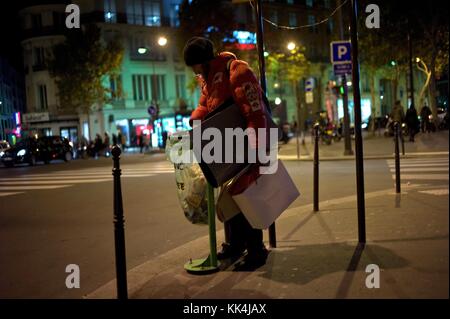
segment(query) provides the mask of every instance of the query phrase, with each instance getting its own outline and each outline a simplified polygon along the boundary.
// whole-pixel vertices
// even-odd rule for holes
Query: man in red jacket
[[[191,115],[191,120],[203,120],[207,115],[231,97],[239,107],[247,122],[247,127],[253,129],[254,134],[249,134],[249,143],[253,150],[267,141],[258,141],[258,128],[267,128],[267,123],[265,106],[262,99],[262,91],[257,79],[247,63],[237,59],[233,53],[225,52],[215,55],[212,41],[201,37],[193,37],[186,44],[184,51],[185,64],[193,68],[194,73],[201,77],[202,90],[198,105]],[[218,259],[236,259],[243,255],[247,248],[247,254],[242,263],[238,266],[238,270],[253,270],[265,264],[268,252],[264,245],[262,230],[253,229],[243,214],[240,213],[228,221],[230,232],[230,243],[224,243],[222,251],[218,253]],[[253,167],[237,181],[231,190],[232,195],[237,194],[245,190],[247,186],[259,176],[258,165],[253,165]]]

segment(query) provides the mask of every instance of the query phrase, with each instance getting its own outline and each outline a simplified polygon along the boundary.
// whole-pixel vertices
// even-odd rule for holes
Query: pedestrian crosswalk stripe
[[[86,183],[92,183],[99,182],[110,181],[110,179],[93,179],[91,180],[62,180],[42,181],[28,181],[30,180],[24,181],[17,181],[19,180],[14,181],[10,181],[6,182],[0,181],[0,185],[17,185],[21,184],[26,185],[26,184],[30,185],[35,184],[64,184],[71,183],[69,184]]]
[[[405,159],[400,159],[400,163],[413,164],[444,164],[448,165],[449,163],[448,159],[444,160],[422,161],[413,161]],[[395,160],[388,160],[387,162],[388,164],[392,164],[395,163]]]
[[[400,178],[401,178],[402,181],[407,180],[449,180],[449,176],[445,174],[421,174],[409,175],[401,174]],[[395,181],[395,174],[393,174],[392,177]]]
[[[84,176],[35,176],[23,177],[23,176],[12,178],[3,178],[0,180],[5,181],[15,181],[38,180],[56,180],[54,181],[61,180],[67,180],[67,178],[75,179],[80,180],[84,180],[89,181],[90,179],[101,178],[105,178],[109,180],[110,180],[114,179],[111,173],[107,174]],[[122,174],[121,177],[145,177],[154,176],[154,174]]]
[[[431,158],[433,159],[427,158],[400,158],[400,161],[404,162],[413,163],[448,163],[448,159],[447,157],[443,157],[441,158]],[[389,162],[393,163],[396,161],[393,159],[389,159],[387,160],[388,164]]]
[[[427,190],[419,191],[419,193],[423,193],[433,195],[439,196],[444,195],[449,195],[449,189],[447,188],[443,189],[441,189]]]
[[[24,192],[0,192],[0,197],[3,196],[9,196],[18,194],[22,194]]]
[[[6,191],[13,190],[30,190],[49,189],[54,189],[68,187],[72,185],[43,185],[39,186],[33,185],[27,185],[25,186],[0,186],[0,191],[3,190],[8,190]]]
[[[430,163],[426,164],[414,164],[404,163],[400,162],[400,166],[403,167],[431,167],[429,166],[438,167],[449,167],[449,164],[447,163],[441,163],[433,164],[431,165]],[[393,164],[389,164],[389,167],[395,167],[395,166],[394,162]]]
[[[21,175],[18,177],[27,177],[25,178],[34,177],[51,177],[56,176],[54,177],[69,176],[84,176],[88,177],[93,176],[110,176],[112,175],[112,171],[109,171],[105,172],[99,172],[77,173],[79,174],[74,173],[44,174],[35,174]],[[166,170],[168,171],[145,171],[139,172],[135,171],[133,172],[125,171],[121,171],[122,175],[126,174],[137,175],[141,174],[142,175],[153,174],[170,173],[174,173],[174,170],[170,171]]]
[[[418,168],[413,168],[407,167],[409,168],[404,168],[402,165],[400,168],[401,172],[426,172],[433,171],[437,172],[442,171],[447,171],[448,173],[449,168],[447,167],[424,167],[417,169]],[[395,168],[391,168],[390,170],[391,172],[395,172]]]

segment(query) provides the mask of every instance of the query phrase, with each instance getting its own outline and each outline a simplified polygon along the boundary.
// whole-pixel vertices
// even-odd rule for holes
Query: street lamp
[[[159,37],[158,41],[158,45],[162,47],[164,47],[167,43],[168,41],[166,37],[162,36],[160,37]]]
[[[290,41],[287,45],[287,49],[290,51],[294,50],[296,48],[296,44],[295,43],[291,41],[291,43]]]

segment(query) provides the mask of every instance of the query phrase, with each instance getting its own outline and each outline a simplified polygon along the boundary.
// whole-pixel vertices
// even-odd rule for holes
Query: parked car
[[[2,157],[5,151],[9,149],[10,148],[10,144],[6,141],[2,140],[4,141],[0,141],[0,157]]]
[[[72,159],[72,148],[70,145],[68,140],[59,136],[46,136],[37,138],[31,137],[25,138],[4,152],[3,156],[0,157],[5,166],[10,167],[14,166],[16,164],[20,164],[27,163],[32,166],[36,164],[38,161],[42,161],[46,164],[55,159],[61,159],[67,162]]]

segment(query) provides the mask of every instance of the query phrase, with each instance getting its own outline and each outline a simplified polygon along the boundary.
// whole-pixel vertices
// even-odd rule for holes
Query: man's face
[[[203,68],[202,64],[196,64],[192,66],[192,68],[193,72],[197,75],[202,75],[203,73]]]

